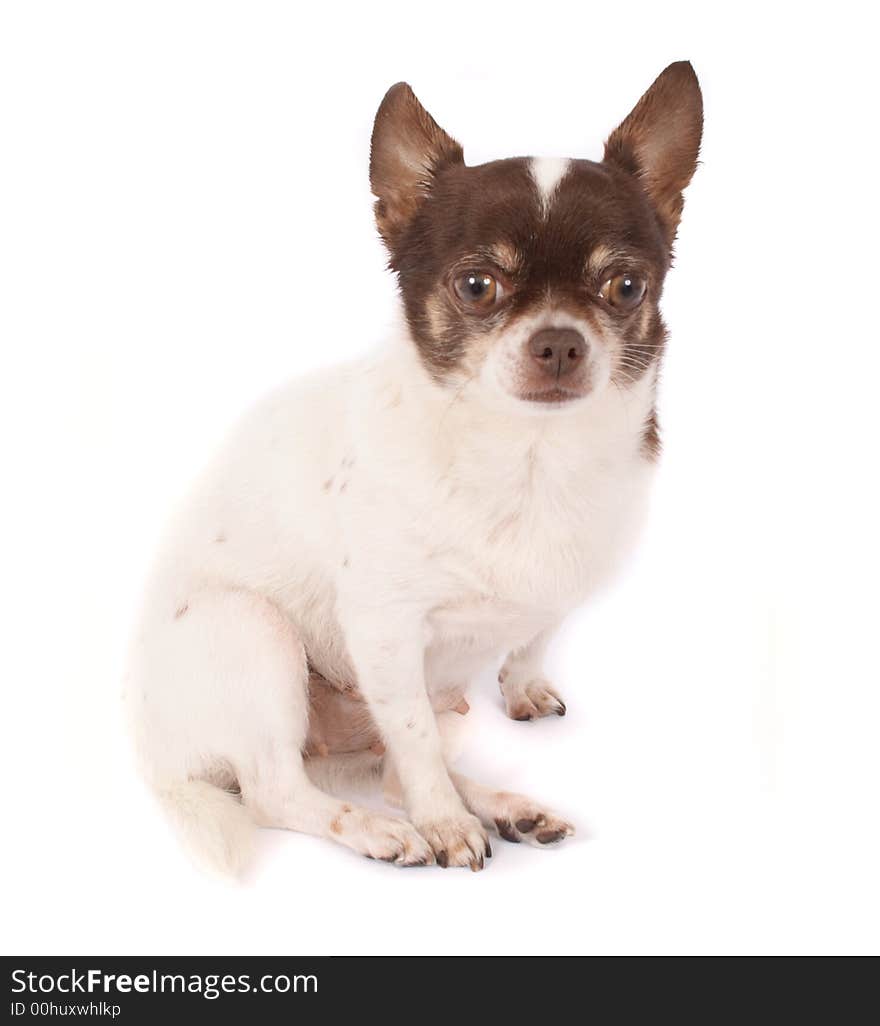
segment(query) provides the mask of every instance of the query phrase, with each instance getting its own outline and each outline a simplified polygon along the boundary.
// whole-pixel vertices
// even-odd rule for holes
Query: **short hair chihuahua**
[[[550,846],[573,833],[572,825],[538,801],[474,782],[449,769],[447,723],[468,709],[464,694],[473,676],[494,663],[508,715],[517,720],[565,714],[566,706],[541,667],[545,647],[562,618],[607,579],[635,540],[659,450],[655,387],[667,336],[658,306],[687,187],[696,167],[702,127],[701,91],[689,62],[668,66],[606,142],[603,160],[512,158],[468,167],[460,145],[436,124],[406,84],[393,85],[378,108],[372,139],[370,173],[377,225],[398,279],[404,314],[396,337],[364,360],[299,382],[267,398],[236,430],[177,517],[151,576],[126,690],[145,774],[193,852],[212,867],[236,873],[246,864],[256,824],[321,835],[367,856],[403,865],[484,866],[491,830],[508,841]],[[330,793],[355,780],[384,782],[385,795],[405,809],[406,818],[383,814]]]

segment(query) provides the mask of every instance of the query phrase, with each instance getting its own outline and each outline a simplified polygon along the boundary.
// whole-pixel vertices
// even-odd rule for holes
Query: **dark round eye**
[[[599,295],[610,305],[623,312],[632,311],[640,305],[646,293],[647,283],[644,278],[634,274],[622,274],[609,279],[603,286]]]
[[[477,311],[488,311],[500,300],[502,293],[502,288],[495,278],[491,274],[481,271],[468,271],[454,278],[453,286],[455,294],[461,302],[470,308]]]

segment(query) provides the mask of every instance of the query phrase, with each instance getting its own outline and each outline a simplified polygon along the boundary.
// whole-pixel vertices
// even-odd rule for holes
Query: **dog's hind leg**
[[[301,759],[281,760],[271,768],[277,782],[279,773],[283,777],[284,783],[266,788],[261,781],[243,781],[243,795],[257,822],[262,826],[292,830],[329,838],[368,857],[405,865],[425,865],[434,862],[432,850],[411,824],[405,820],[383,815],[332,796],[318,789],[307,775]]]
[[[309,710],[307,661],[304,648],[292,622],[268,600],[247,591],[197,591],[170,605],[162,617],[154,613],[145,629],[133,696],[140,704],[138,719],[150,778],[192,848],[213,848],[218,868],[238,869],[243,861],[228,845],[243,843],[243,830],[230,828],[245,812],[252,823],[324,836],[367,856],[408,865],[433,862],[432,850],[409,822],[375,813],[322,792],[308,777],[302,754],[307,735]],[[239,783],[241,804],[221,786],[232,777]]]

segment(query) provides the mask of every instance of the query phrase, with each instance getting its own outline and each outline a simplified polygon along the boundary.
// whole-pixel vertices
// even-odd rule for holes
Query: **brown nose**
[[[583,361],[586,351],[586,343],[583,337],[578,331],[568,328],[547,328],[534,334],[527,345],[532,357],[548,377],[561,378],[573,372]]]

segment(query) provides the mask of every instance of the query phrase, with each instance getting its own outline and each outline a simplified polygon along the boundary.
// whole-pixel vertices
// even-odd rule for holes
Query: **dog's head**
[[[665,331],[657,308],[683,203],[682,194],[695,169],[702,129],[702,101],[697,79],[689,63],[668,66],[607,141],[603,161],[514,158],[466,167],[461,146],[438,126],[404,82],[390,88],[379,109],[373,130],[370,171],[377,223],[398,278],[410,331],[424,365],[436,380],[458,388],[464,383],[523,411],[567,408],[613,383],[623,388],[640,379],[661,356]]]

